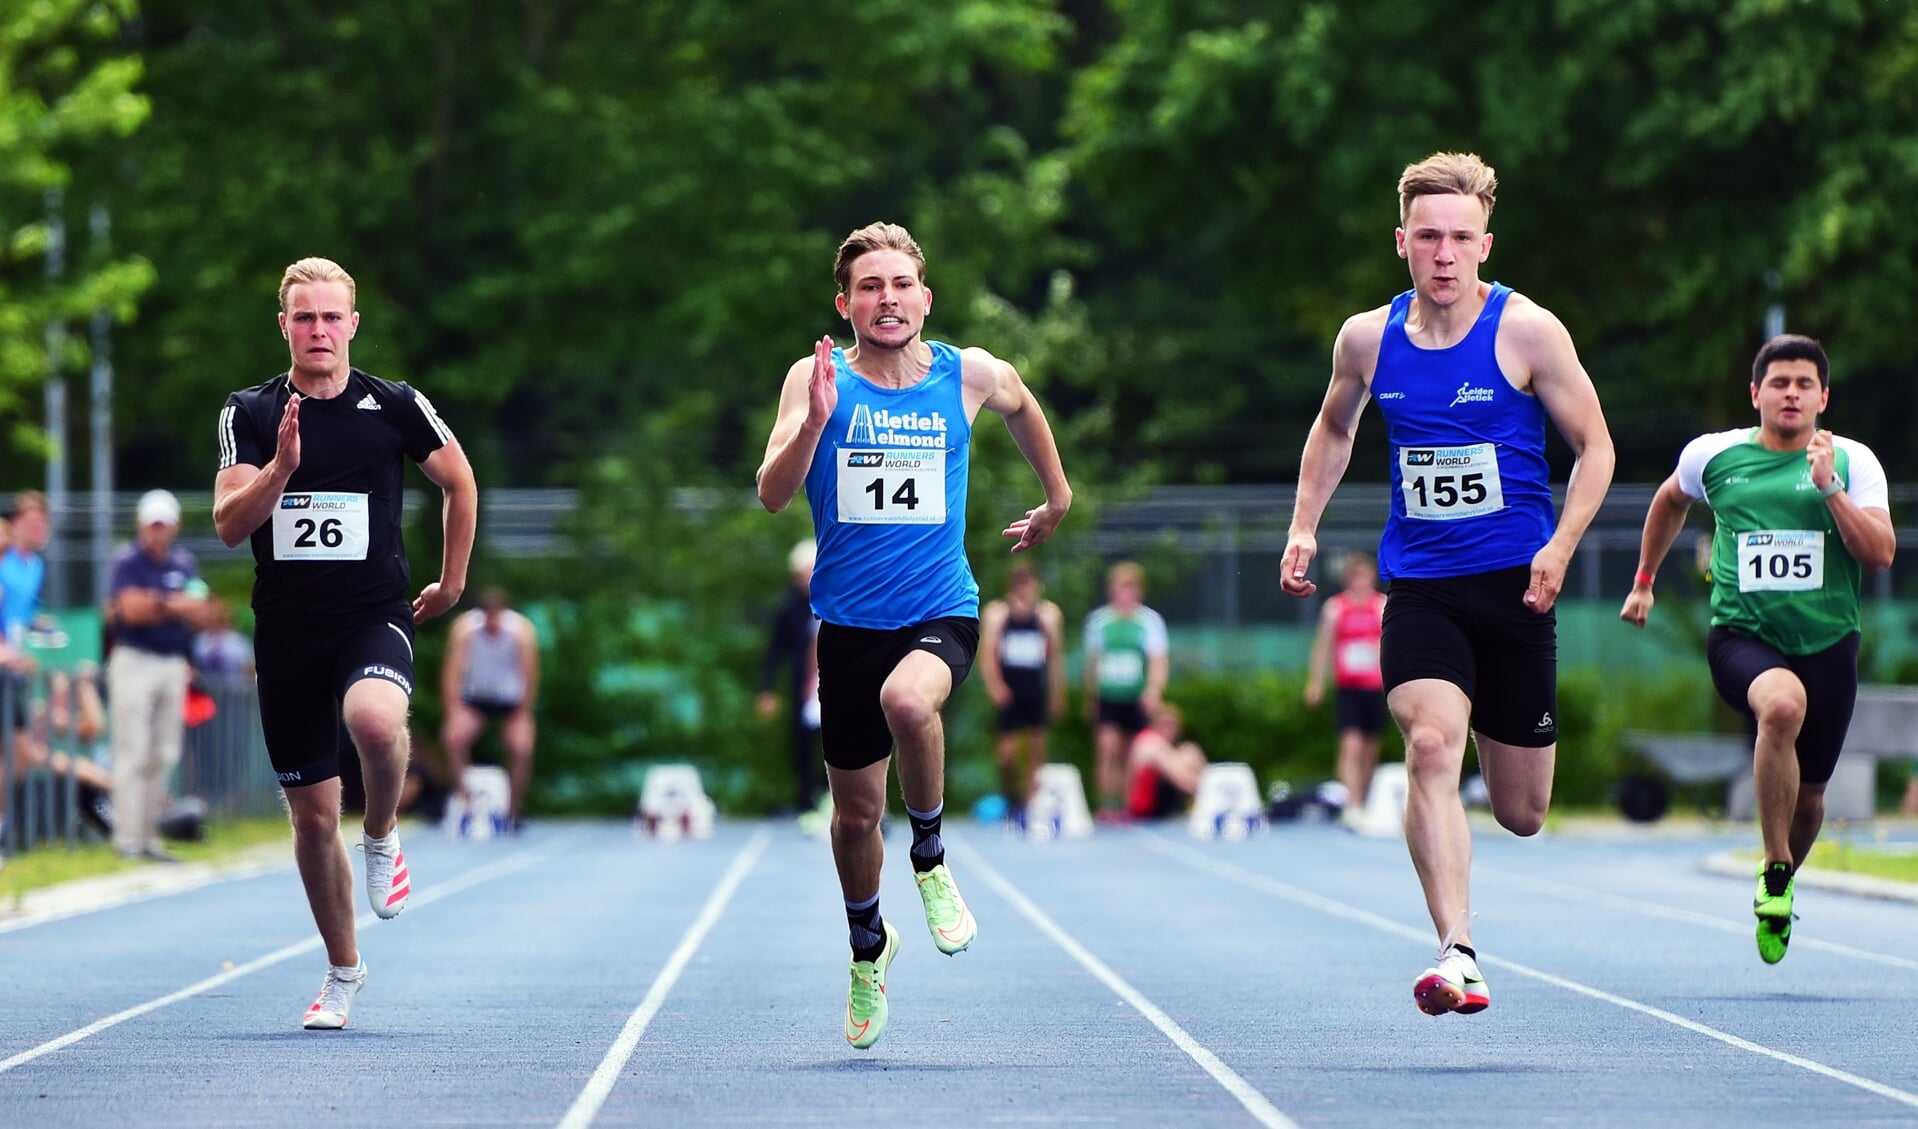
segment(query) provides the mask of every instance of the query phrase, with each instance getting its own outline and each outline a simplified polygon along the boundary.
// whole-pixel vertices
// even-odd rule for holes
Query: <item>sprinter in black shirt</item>
[[[476,522],[478,489],[461,447],[425,397],[405,384],[385,381],[350,367],[348,348],[359,324],[353,279],[330,260],[307,257],[286,268],[280,288],[279,324],[292,352],[290,371],[230,396],[218,420],[220,463],[215,486],[215,525],[229,547],[249,537],[255,560],[256,666],[265,742],[291,811],[297,864],[330,962],[321,992],[303,1018],[306,1029],[342,1029],[366,971],[355,937],[351,866],[341,834],[341,759],[357,755],[367,791],[363,843],[368,896],[378,917],[397,916],[411,892],[410,877],[396,832],[397,805],[409,753],[407,716],[412,688],[414,624],[451,609],[463,592]],[[445,546],[440,577],[409,602],[409,571],[401,534],[403,462],[410,458],[444,493]]]

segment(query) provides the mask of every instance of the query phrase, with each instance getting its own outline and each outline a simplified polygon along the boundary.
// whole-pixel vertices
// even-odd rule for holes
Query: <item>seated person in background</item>
[[[444,818],[447,805],[454,791],[450,771],[434,740],[415,730],[412,741],[412,749],[401,791],[398,810],[401,815],[411,815],[436,825]]]
[[[529,619],[508,607],[506,592],[496,587],[483,591],[479,607],[460,616],[451,627],[441,676],[445,714],[441,741],[453,782],[463,781],[472,750],[490,719],[500,722],[511,783],[511,822],[518,827],[531,776],[535,738],[534,707],[538,685],[540,657],[536,629]]]
[[[192,644],[191,662],[194,670],[203,675],[225,678],[250,678],[255,674],[252,642],[233,627],[231,606],[224,601],[215,601],[209,611],[211,624],[196,634]]]
[[[75,755],[53,750],[56,737],[79,753],[86,753],[97,745],[106,732],[106,713],[100,692],[98,667],[90,662],[81,662],[73,674],[56,670],[47,674],[47,700],[31,705],[32,725],[16,733],[16,774],[40,767],[59,777],[71,776],[76,782],[77,801],[80,817],[110,840],[112,833],[112,774],[88,755]]]
[[[1189,804],[1208,762],[1206,755],[1196,741],[1180,741],[1183,715],[1175,705],[1162,702],[1154,709],[1149,726],[1134,737],[1129,747],[1127,767],[1129,785],[1127,812],[1133,818],[1158,818],[1178,814]]]

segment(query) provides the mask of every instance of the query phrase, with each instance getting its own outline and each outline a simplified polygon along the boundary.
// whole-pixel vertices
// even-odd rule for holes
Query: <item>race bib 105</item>
[[[1736,534],[1740,592],[1773,591],[1808,591],[1822,588],[1824,581],[1825,531],[1787,530],[1763,530]]]

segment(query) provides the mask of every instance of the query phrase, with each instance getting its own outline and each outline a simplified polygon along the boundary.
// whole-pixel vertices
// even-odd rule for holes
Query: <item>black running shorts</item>
[[[1722,699],[1749,720],[1755,733],[1756,718],[1747,698],[1752,681],[1770,669],[1790,669],[1804,686],[1807,707],[1795,748],[1802,782],[1825,783],[1831,779],[1847,733],[1854,708],[1858,683],[1857,665],[1860,637],[1855,631],[1828,649],[1807,655],[1787,657],[1767,643],[1730,627],[1714,626],[1708,634],[1707,657],[1714,685]]]
[[[1516,566],[1490,572],[1445,578],[1392,580],[1383,616],[1381,667],[1386,694],[1397,686],[1419,679],[1438,679],[1456,684],[1471,701],[1471,728],[1481,736],[1516,747],[1545,748],[1556,744],[1556,613],[1534,613],[1522,601],[1530,582],[1530,566]]]
[[[362,679],[377,678],[393,683],[411,695],[413,678],[413,625],[410,607],[401,604],[382,613],[356,615],[336,624],[312,617],[295,624],[261,619],[256,628],[255,656],[262,725],[269,756],[282,787],[303,787],[340,776],[341,758],[357,756],[345,729],[342,710],[347,688]]]
[[[1142,731],[1149,725],[1150,721],[1139,701],[1111,701],[1100,699],[1095,703],[1095,723],[1116,726],[1128,739]]]
[[[1384,692],[1380,690],[1345,688],[1341,687],[1335,690],[1335,714],[1338,731],[1355,730],[1367,736],[1377,736],[1383,731],[1386,713]]]
[[[886,680],[909,653],[922,650],[944,661],[952,670],[952,686],[955,691],[969,674],[977,651],[979,631],[977,618],[949,617],[891,630],[866,629],[821,622],[817,642],[822,751],[827,766],[847,770],[861,769],[884,760],[892,752],[893,738],[881,704],[881,690]]]

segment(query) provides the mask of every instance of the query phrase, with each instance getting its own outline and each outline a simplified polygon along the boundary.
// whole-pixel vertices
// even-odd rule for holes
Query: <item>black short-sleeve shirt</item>
[[[401,534],[404,459],[422,461],[454,438],[427,398],[405,383],[388,381],[352,368],[344,392],[327,400],[303,397],[300,412],[301,458],[270,518],[250,535],[257,570],[252,607],[261,616],[344,613],[409,601],[410,573]],[[265,383],[231,394],[221,412],[218,428],[220,469],[242,464],[264,467],[276,451],[278,426],[294,388],[284,372]]]

